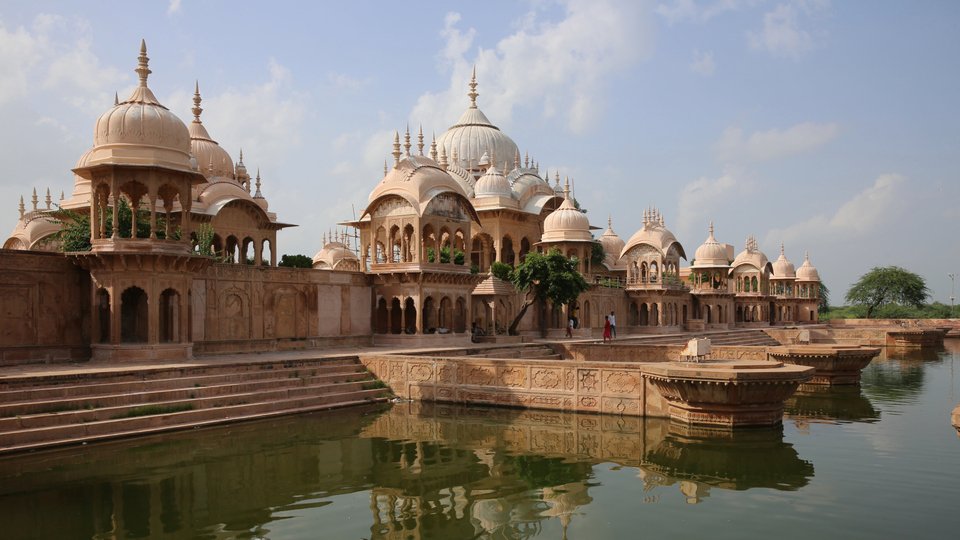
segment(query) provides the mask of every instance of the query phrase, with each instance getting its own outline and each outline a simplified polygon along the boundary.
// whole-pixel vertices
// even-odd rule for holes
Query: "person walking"
[[[568,319],[568,323],[566,327],[566,336],[567,338],[571,338],[573,337],[574,321],[573,317],[569,317]]]
[[[603,332],[603,341],[605,344],[608,340],[612,341],[611,334],[611,324],[609,316],[605,316],[605,320]]]
[[[616,320],[614,311],[611,311],[609,317],[610,326],[611,332],[611,340],[617,336],[616,331]]]

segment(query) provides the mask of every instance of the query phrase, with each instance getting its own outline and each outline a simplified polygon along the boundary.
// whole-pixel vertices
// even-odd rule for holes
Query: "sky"
[[[422,126],[428,137],[442,134],[466,108],[470,70],[476,65],[480,109],[544,169],[570,177],[592,224],[605,227],[608,216],[624,241],[641,226],[644,209],[657,206],[691,258],[713,220],[717,239],[741,250],[751,234],[772,261],[784,243],[787,257],[799,267],[806,251],[839,304],[850,285],[873,266],[898,265],[924,276],[935,300],[950,303],[951,274],[960,271],[960,1],[716,0],[540,0],[512,1],[330,2],[182,0],[140,2],[5,0],[0,6],[0,199],[9,211],[0,214],[0,232],[5,238],[16,225],[19,196],[29,204],[31,189],[72,192],[72,166],[91,145],[95,119],[134,89],[140,40],[146,39],[152,72],[149,83],[160,101],[188,123],[195,81],[199,82],[207,131],[237,160],[241,148],[249,171],[261,170],[263,192],[280,221],[300,226],[279,232],[277,254],[315,254],[326,231],[361,212],[392,151],[393,131]]]

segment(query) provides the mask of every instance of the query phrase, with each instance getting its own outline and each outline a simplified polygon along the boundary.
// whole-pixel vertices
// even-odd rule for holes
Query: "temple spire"
[[[36,190],[36,188],[33,188],[32,197],[32,208],[35,212],[38,208],[38,198]]]
[[[255,198],[263,198],[261,191],[261,177],[259,167],[257,171],[256,181],[255,186],[256,184],[256,191],[254,197]]]
[[[438,159],[437,147],[436,138],[434,132],[430,147],[430,157],[435,163]]]
[[[422,128],[422,124],[419,125],[418,140],[418,154],[423,157],[424,141],[424,137]]]
[[[712,220],[711,220],[709,224],[709,228],[708,229],[709,233],[709,237],[712,238],[714,237],[714,224]]]
[[[471,102],[470,108],[475,109],[477,108],[476,100],[479,94],[476,90],[477,86],[476,73],[476,66],[474,65],[472,73],[471,80],[469,84],[470,90],[468,97],[470,98]]]
[[[521,158],[520,153],[518,148],[517,150],[514,159],[514,168],[519,170],[520,166],[520,160]]]
[[[119,93],[115,92],[115,97],[114,106],[118,106],[119,105],[119,101],[118,94]]]
[[[25,212],[25,205],[23,196],[21,194],[19,204],[18,210],[19,208],[19,214],[21,218],[24,216]]]
[[[396,168],[399,164],[401,154],[400,149],[400,144],[399,135],[398,131],[395,131],[395,135],[394,139],[392,156],[393,154],[395,161],[394,167]]]
[[[385,177],[388,173],[388,168],[387,161],[385,158],[384,162],[383,173]]]
[[[148,68],[149,58],[147,55],[147,49],[144,38],[141,40],[140,54],[138,58],[138,66],[135,71],[136,71],[139,77],[139,87],[147,87],[147,81],[148,75],[153,72]]]
[[[194,107],[193,105],[192,111],[194,115],[194,123],[201,123],[200,116],[203,110],[201,107],[201,102],[202,100],[199,91],[198,79],[195,83],[195,93],[193,99]],[[241,152],[241,162],[242,160],[242,150]]]
[[[405,154],[408,158],[410,155],[411,141],[411,137],[409,128],[408,124],[405,133],[404,146]]]
[[[563,189],[564,197],[566,200],[570,200],[570,184],[569,177],[565,177],[564,190]]]
[[[440,150],[439,160],[439,164],[443,170],[447,170],[449,165],[447,160],[447,156],[444,145],[440,145],[439,152]]]
[[[52,200],[50,190],[51,189],[47,188],[46,193],[45,201],[46,209],[49,210],[51,209]]]

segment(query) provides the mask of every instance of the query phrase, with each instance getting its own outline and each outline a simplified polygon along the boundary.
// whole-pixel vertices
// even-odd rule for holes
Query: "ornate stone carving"
[[[547,368],[541,369],[533,368],[532,382],[533,388],[555,389],[559,386],[561,379],[560,370]]]
[[[597,377],[597,370],[592,370],[588,369],[579,371],[579,391],[596,392],[598,380]]]
[[[415,381],[423,382],[431,380],[433,376],[433,368],[429,364],[421,363],[414,363],[409,366],[409,376],[410,380]]]
[[[612,372],[607,372],[603,385],[604,392],[609,392],[625,394],[634,394],[639,386],[639,377],[635,374],[622,371],[614,371]]]

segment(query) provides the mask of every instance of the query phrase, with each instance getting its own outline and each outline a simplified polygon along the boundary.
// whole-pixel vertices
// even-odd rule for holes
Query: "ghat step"
[[[0,453],[6,453],[201,426],[354,405],[386,400],[389,393],[354,357],[217,365],[179,366],[175,368],[118,369],[29,377],[7,377],[0,380]]]

